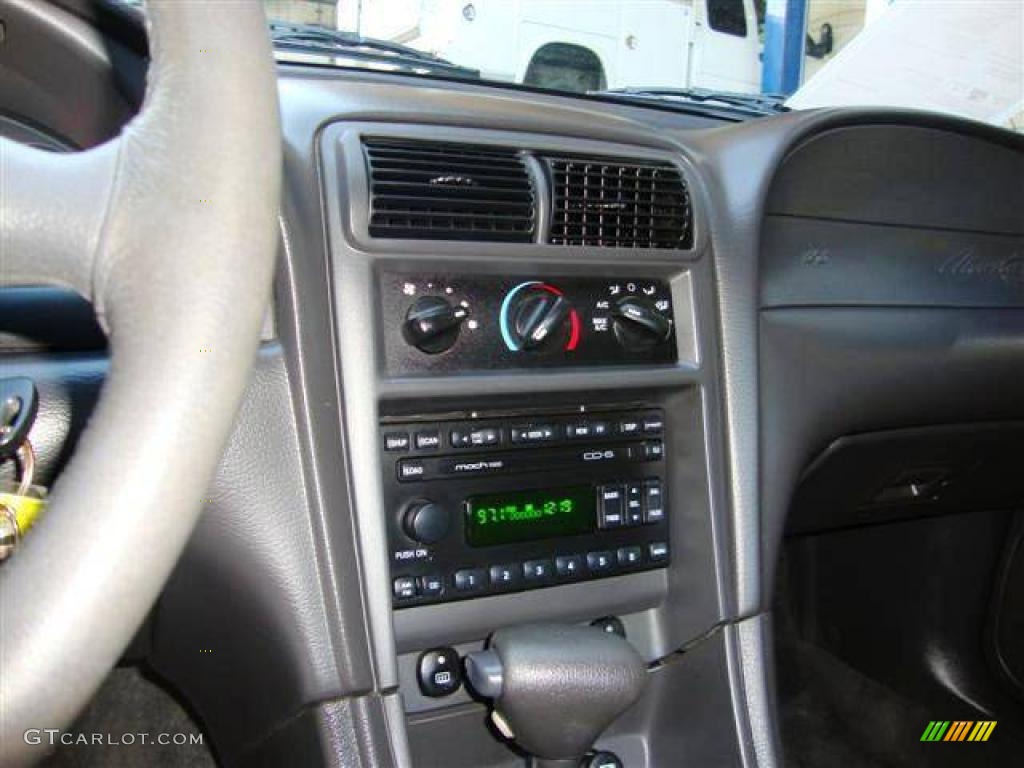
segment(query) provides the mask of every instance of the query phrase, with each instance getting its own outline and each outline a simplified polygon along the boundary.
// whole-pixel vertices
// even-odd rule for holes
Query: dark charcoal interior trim
[[[409,666],[417,650],[446,638],[477,650],[487,632],[509,620],[565,615],[582,620],[606,607],[621,612],[630,637],[654,666],[649,694],[600,741],[639,766],[684,758],[698,765],[778,765],[773,642],[787,631],[770,612],[786,522],[808,550],[821,532],[843,525],[851,538],[878,536],[848,509],[826,521],[814,517],[815,472],[846,472],[826,463],[855,445],[882,438],[889,451],[914,443],[909,431],[940,428],[955,452],[984,432],[1008,439],[1024,416],[1019,391],[1024,315],[1021,273],[1024,138],[971,122],[901,111],[835,110],[795,113],[727,126],[712,119],[539,93],[374,73],[282,66],[280,88],[285,144],[284,249],[276,284],[274,321],[281,342],[265,345],[235,436],[210,495],[210,508],[155,615],[152,662],[194,701],[226,761],[276,763],[284,754],[325,765],[426,764],[470,725],[475,752],[446,756],[451,765],[499,764],[512,755],[484,730],[482,707],[466,700],[446,709],[409,694]],[[678,556],[671,570],[623,579],[630,586],[611,601],[590,583],[552,590],[543,611],[519,594],[453,605],[443,616],[430,607],[392,616],[375,436],[378,415],[418,415],[446,408],[513,404],[540,395],[565,406],[591,398],[641,397],[669,413],[673,454],[686,458],[673,473],[673,497],[683,494],[672,537]],[[384,240],[368,236],[365,167],[352,161],[352,140],[365,132],[661,160],[675,164],[689,184],[696,216],[693,249],[670,251]],[[661,368],[419,377],[390,375],[381,365],[376,289],[381,271],[413,272],[426,266],[491,274],[650,275],[673,282],[681,362]],[[53,323],[4,324],[4,361],[39,379],[45,406],[36,430],[44,478],[50,478],[66,457],[105,374],[104,339],[75,298],[31,288],[3,296],[4,306]],[[75,127],[45,104],[10,103],[22,122],[42,124],[81,147],[115,133],[137,106],[145,59],[124,28],[113,43],[90,32],[68,61],[29,56],[39,81],[55,84],[69,71],[83,81],[93,120]],[[982,517],[990,523],[963,544],[994,552],[1011,515],[997,504],[984,510],[958,506],[922,516],[902,508],[897,525],[936,537]],[[213,638],[228,661],[219,669],[198,663],[191,650]]]

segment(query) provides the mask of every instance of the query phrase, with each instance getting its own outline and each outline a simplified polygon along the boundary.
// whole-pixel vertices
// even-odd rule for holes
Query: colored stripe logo
[[[988,741],[998,721],[930,721],[920,739],[923,742],[935,742],[939,741],[954,742],[981,742]]]

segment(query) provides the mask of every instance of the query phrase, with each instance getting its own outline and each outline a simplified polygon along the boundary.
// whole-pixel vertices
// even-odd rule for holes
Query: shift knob
[[[647,677],[646,664],[625,639],[589,626],[559,625],[528,625],[496,631],[487,650],[469,654],[465,661],[467,677],[471,686],[479,695],[493,699],[495,712],[519,745],[532,755],[552,764],[579,759],[587,752],[604,729],[639,698]]]

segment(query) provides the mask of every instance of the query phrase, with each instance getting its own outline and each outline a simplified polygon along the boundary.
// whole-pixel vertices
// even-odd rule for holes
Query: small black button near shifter
[[[604,632],[618,635],[619,637],[626,638],[626,631],[622,621],[617,617],[611,616],[596,619],[591,622],[591,626],[599,629]]]
[[[606,751],[601,751],[592,754],[584,759],[581,764],[581,768],[623,768],[623,763],[614,753]]]
[[[420,655],[417,668],[418,683],[424,695],[435,698],[450,695],[461,687],[462,680],[459,655],[452,647],[438,647],[424,652]]]

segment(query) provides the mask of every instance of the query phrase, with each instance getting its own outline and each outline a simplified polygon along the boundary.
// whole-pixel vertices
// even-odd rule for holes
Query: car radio
[[[590,408],[571,413],[454,414],[450,416],[382,421],[380,438],[385,470],[384,487],[394,604],[397,608],[556,585],[662,567],[669,563],[668,509],[665,484],[665,431],[663,413],[656,408],[616,409]]]

